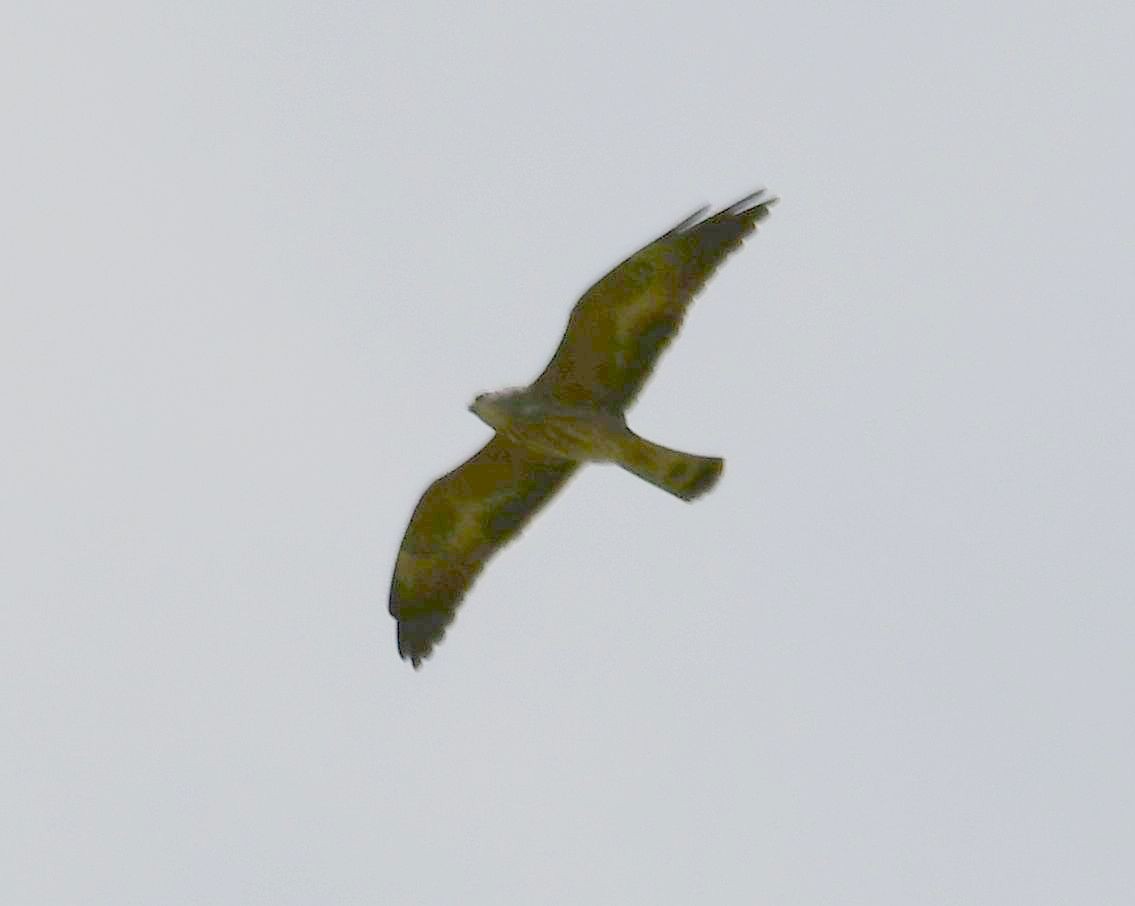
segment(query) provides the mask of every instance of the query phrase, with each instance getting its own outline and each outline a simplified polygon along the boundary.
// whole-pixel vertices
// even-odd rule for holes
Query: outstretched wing
[[[486,562],[503,544],[514,538],[535,512],[558,490],[577,468],[577,462],[541,456],[498,435],[470,459],[429,486],[416,506],[398,553],[390,595],[389,611],[398,620],[397,635],[399,654],[416,668],[442,638],[463,597]]]
[[[637,395],[664,347],[678,331],[688,305],[728,254],[740,247],[743,238],[754,231],[756,222],[764,218],[775,199],[760,191],[703,220],[703,208],[620,264],[595,284],[578,301],[571,314],[565,335],[548,366],[534,383],[562,402],[622,411]]]

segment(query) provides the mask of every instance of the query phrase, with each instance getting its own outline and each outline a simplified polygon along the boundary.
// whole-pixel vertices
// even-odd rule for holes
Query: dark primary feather
[[[561,487],[579,465],[575,462],[541,456],[497,435],[473,457],[435,482],[425,491],[411,518],[400,549],[390,593],[389,611],[398,621],[398,652],[418,667],[444,635],[462,599],[487,560],[503,545],[516,536],[532,516]]]
[[[596,283],[578,301],[571,314],[566,331],[551,361],[534,383],[565,403],[591,405],[620,413],[634,400],[662,351],[678,331],[688,305],[720,265],[765,216],[775,199],[759,191],[703,220],[704,208],[625,260]]]

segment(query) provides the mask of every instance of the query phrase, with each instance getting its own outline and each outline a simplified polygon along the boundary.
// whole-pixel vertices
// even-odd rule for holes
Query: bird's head
[[[502,398],[505,395],[501,392],[490,392],[477,395],[468,409],[490,426],[496,429],[500,429],[507,423],[508,417],[507,406]]]
[[[519,415],[522,407],[524,388],[511,388],[507,390],[478,394],[468,409],[493,428],[499,430],[505,428],[513,419]]]

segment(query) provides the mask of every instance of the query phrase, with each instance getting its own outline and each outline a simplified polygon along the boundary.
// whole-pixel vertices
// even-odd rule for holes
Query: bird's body
[[[591,407],[566,405],[533,388],[520,388],[478,396],[469,408],[491,427],[510,440],[536,452],[550,456],[583,461],[612,461],[618,459],[617,438],[620,429],[625,428],[625,420],[618,414]]]
[[[479,396],[469,408],[497,432],[486,446],[461,466],[431,484],[416,506],[399,552],[390,594],[390,612],[398,621],[398,649],[417,668],[443,635],[465,593],[489,556],[512,538],[583,462],[612,462],[686,501],[708,491],[722,474],[723,460],[671,450],[639,437],[626,426],[625,411],[636,396],[663,348],[678,330],[690,301],[728,253],[736,249],[776,200],[758,193],[702,221],[699,211],[619,265],[586,292],[574,308],[565,335],[544,372],[529,386]]]
[[[580,462],[613,462],[683,499],[690,500],[710,489],[722,472],[723,461],[716,457],[703,457],[667,449],[642,438],[628,429],[623,414],[594,407],[564,404],[545,394],[540,388],[529,387],[478,396],[470,409],[505,438],[533,452],[549,457]]]

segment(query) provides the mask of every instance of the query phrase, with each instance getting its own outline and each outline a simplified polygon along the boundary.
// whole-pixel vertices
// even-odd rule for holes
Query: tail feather
[[[695,455],[666,448],[641,438],[628,430],[621,444],[619,465],[649,482],[686,501],[690,501],[710,490],[716,483],[722,474],[724,463],[721,458]]]

